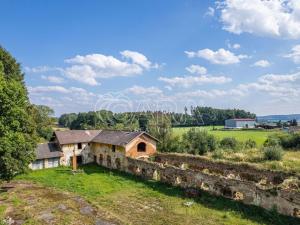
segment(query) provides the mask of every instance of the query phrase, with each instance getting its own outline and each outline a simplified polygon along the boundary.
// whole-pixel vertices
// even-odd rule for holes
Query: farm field
[[[256,142],[258,146],[261,146],[270,134],[279,132],[281,131],[275,130],[261,130],[263,131],[257,130],[213,130],[213,126],[205,126],[201,127],[196,127],[196,129],[204,129],[208,131],[210,133],[216,136],[217,138],[221,139],[225,137],[235,137],[237,140],[241,141],[245,141],[248,139],[252,139]],[[186,127],[182,128],[173,128],[173,131],[175,135],[181,135],[186,132],[191,128],[189,127]],[[215,126],[216,129],[220,129],[224,127],[222,126]]]
[[[209,225],[230,224],[268,224],[272,225],[287,224],[296,224],[300,222],[295,219],[283,216],[252,206],[247,206],[227,199],[214,197],[202,192],[197,199],[192,200],[184,197],[183,190],[153,181],[144,181],[136,177],[119,172],[110,170],[94,165],[87,165],[83,167],[84,173],[72,175],[69,168],[65,168],[47,169],[33,172],[17,177],[17,180],[27,181],[41,184],[47,187],[53,187],[57,190],[70,192],[83,197],[90,203],[94,205],[103,211],[110,213],[113,217],[118,218],[122,224],[150,225],[167,224],[177,225],[186,224],[204,224]],[[188,207],[183,204],[189,202],[193,202],[192,206]]]

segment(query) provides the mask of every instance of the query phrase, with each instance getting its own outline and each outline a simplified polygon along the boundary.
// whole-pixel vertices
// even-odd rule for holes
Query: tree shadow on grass
[[[193,197],[193,201],[204,206],[208,208],[219,210],[224,212],[224,217],[226,217],[226,212],[234,211],[241,215],[241,217],[250,220],[254,221],[261,224],[274,225],[300,225],[300,219],[295,218],[278,214],[275,210],[271,211],[263,209],[263,208],[251,205],[246,205],[240,202],[235,201],[222,197],[214,196],[199,189],[200,193],[200,197],[194,198]],[[185,193],[183,189],[178,187],[174,187],[168,184],[163,183],[151,180],[144,180],[140,177],[116,170],[112,170],[93,164],[81,166],[86,174],[101,173],[109,173],[114,176],[127,179],[132,181],[141,183],[145,185],[153,190],[164,194],[168,196],[174,196],[188,200],[192,200],[185,197]]]

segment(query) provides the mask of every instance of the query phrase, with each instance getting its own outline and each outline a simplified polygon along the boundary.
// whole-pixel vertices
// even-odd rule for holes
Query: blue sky
[[[193,105],[211,106],[221,108],[242,108],[262,115],[271,114],[300,113],[300,3],[296,0],[272,0],[268,1],[256,0],[194,1],[165,0],[79,1],[2,1],[0,19],[0,44],[13,54],[22,65],[28,90],[32,103],[50,105],[58,115],[63,113],[96,110],[103,108],[115,111],[158,110],[183,111],[183,107]]]

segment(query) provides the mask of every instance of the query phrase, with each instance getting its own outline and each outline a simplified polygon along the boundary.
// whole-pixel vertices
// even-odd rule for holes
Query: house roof
[[[49,143],[39,144],[38,145],[36,149],[36,159],[40,159],[51,158],[61,157],[62,155],[62,153],[59,149],[56,143],[50,142]]]
[[[80,143],[89,142],[98,135],[101,131],[102,130],[68,130],[66,131],[55,131],[54,133],[58,140],[59,144],[63,144]]]
[[[141,131],[131,132],[124,131],[110,130],[103,130],[91,141],[94,142],[108,144],[116,145],[121,146],[125,146],[129,143],[134,139],[144,134],[153,139],[157,141],[159,141],[158,140],[145,132]]]
[[[59,144],[69,144],[89,142],[94,142],[121,146],[125,146],[135,138],[144,134],[151,138],[152,139],[158,141],[158,140],[147,133],[142,131],[137,131],[133,132],[114,130],[68,130],[66,131],[55,131],[54,133],[57,138]]]

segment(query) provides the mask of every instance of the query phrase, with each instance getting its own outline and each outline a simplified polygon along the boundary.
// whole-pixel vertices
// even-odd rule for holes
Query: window
[[[140,152],[146,152],[146,144],[143,142],[142,142],[138,144],[137,147],[137,151]]]
[[[115,152],[116,150],[116,146],[114,145],[112,145],[112,152]]]
[[[77,146],[78,149],[82,149],[82,143],[78,143]]]

